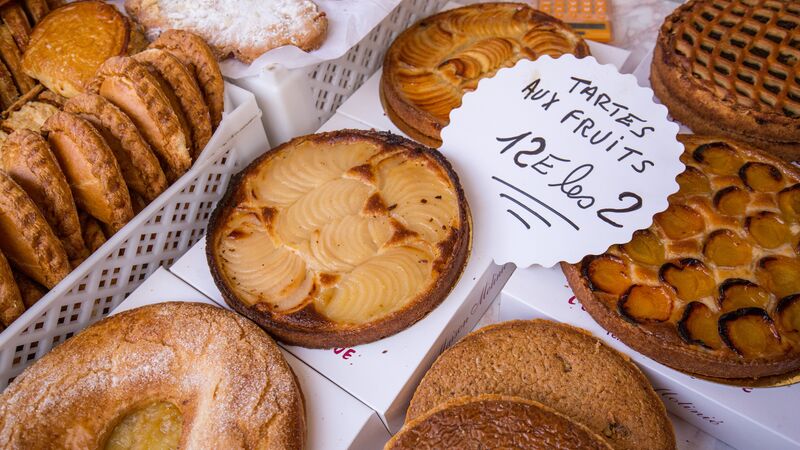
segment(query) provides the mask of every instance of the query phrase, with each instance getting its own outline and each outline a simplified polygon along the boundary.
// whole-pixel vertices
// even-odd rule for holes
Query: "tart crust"
[[[374,341],[398,332],[417,322],[443,301],[459,277],[467,260],[471,238],[468,206],[457,177],[441,154],[395,135],[358,130],[343,130],[297,138],[264,154],[234,178],[210,219],[207,253],[212,274],[227,303],[284,342],[315,348],[344,347]],[[365,297],[361,290],[382,282],[382,286]],[[236,254],[239,239],[255,239]],[[405,185],[406,177],[414,177],[416,186]],[[256,260],[242,265],[250,251]],[[270,186],[294,186],[285,191]]]

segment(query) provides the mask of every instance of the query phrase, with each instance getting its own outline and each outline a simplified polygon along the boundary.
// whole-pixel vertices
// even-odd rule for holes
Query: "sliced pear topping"
[[[702,172],[695,168],[688,165],[685,171],[678,175],[676,179],[680,187],[679,190],[679,194],[689,195],[702,194],[708,193],[711,190],[708,178]]]
[[[768,249],[776,248],[786,244],[791,243],[792,237],[791,229],[779,216],[773,213],[764,211],[747,218],[746,223],[746,228],[755,241],[761,246]]]
[[[722,347],[722,342],[718,330],[717,315],[706,305],[700,302],[691,302],[685,308],[682,317],[678,323],[678,331],[682,339],[688,343],[698,345],[712,349],[718,349]]]
[[[740,216],[745,214],[748,205],[750,201],[750,194],[743,189],[736,186],[729,186],[715,193],[713,202],[715,207],[720,213],[730,216]]]
[[[740,177],[746,186],[756,191],[763,192],[777,192],[783,187],[784,183],[782,174],[777,168],[769,164],[756,162],[748,162],[742,166],[739,172]]]
[[[666,288],[659,286],[652,286],[634,285],[621,297],[618,303],[618,310],[622,316],[631,321],[639,323],[652,321],[659,322],[669,320],[673,306],[672,295]]]
[[[772,320],[764,309],[753,307],[739,309],[723,314],[719,320],[719,331],[722,339],[726,346],[741,356],[748,357],[764,356],[780,351],[780,337]]]
[[[800,184],[796,184],[781,191],[778,195],[778,204],[784,216],[789,220],[796,222],[800,219]]]
[[[352,270],[356,267],[375,255],[382,246],[392,236],[393,230],[389,218],[366,218],[356,215],[349,215],[324,225],[320,231],[315,233],[310,242],[309,252],[311,257],[308,262],[314,270],[330,272],[343,272]]]
[[[606,254],[599,257],[590,258],[588,262],[584,262],[583,267],[584,276],[589,280],[592,289],[601,291],[616,295],[620,295],[627,291],[631,283],[630,276],[626,266],[618,257]]]
[[[665,256],[664,246],[660,239],[648,230],[639,230],[634,233],[631,241],[623,246],[624,251],[635,261],[643,264],[654,265],[660,265],[664,262]]]
[[[699,260],[688,258],[675,263],[668,263],[661,267],[659,274],[660,279],[674,288],[679,298],[689,301],[699,299],[713,295],[715,287],[715,282],[710,271]]]
[[[778,315],[780,323],[784,330],[795,332],[800,332],[800,294],[795,294],[782,298],[777,306],[776,311]]]
[[[693,152],[693,158],[698,162],[702,163],[709,172],[718,175],[738,175],[738,172],[743,163],[737,151],[726,143],[720,142],[699,145]]]
[[[669,238],[676,240],[682,240],[693,236],[701,232],[705,229],[705,225],[702,216],[692,208],[687,206],[670,204],[667,210],[656,215],[655,221]]]
[[[752,249],[749,243],[730,230],[716,230],[710,234],[704,246],[703,253],[710,261],[719,266],[735,266],[749,264],[752,259]]]
[[[762,259],[759,263],[756,272],[759,283],[773,293],[776,297],[781,298],[791,295],[800,293],[800,261],[796,258],[781,256],[771,256]]]
[[[725,312],[747,307],[753,307],[766,308],[770,300],[770,294],[767,290],[748,280],[740,279],[727,279],[720,286],[720,301],[722,308]]]

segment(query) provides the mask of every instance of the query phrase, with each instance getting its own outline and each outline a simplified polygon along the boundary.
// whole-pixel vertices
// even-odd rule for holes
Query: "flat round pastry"
[[[139,194],[148,202],[152,201],[167,188],[167,180],[157,158],[136,127],[132,120],[118,108],[103,97],[95,94],[81,94],[67,101],[64,107],[64,111],[75,114],[88,121],[100,132],[116,158],[125,181],[131,192]]]
[[[427,145],[437,147],[441,145],[440,132],[449,122],[450,111],[460,106],[463,94],[475,90],[480,79],[492,77],[500,68],[513,66],[521,59],[535,59],[542,55],[559,56],[568,52],[580,57],[589,55],[589,48],[580,36],[559,20],[521,3],[486,3],[472,5],[446,11],[421,20],[399,35],[385,55],[380,91],[384,109],[394,124],[411,137]]]
[[[570,284],[585,308],[596,321],[632,348],[664,364],[688,373],[721,378],[755,378],[783,374],[800,369],[800,258],[798,252],[800,225],[800,172],[790,165],[746,145],[712,137],[680,135],[686,149],[681,159],[688,167],[678,178],[680,190],[669,198],[669,209],[656,215],[650,228],[636,232],[629,243],[612,247],[602,255],[587,258],[577,265],[562,265]]]
[[[130,195],[117,162],[112,151],[106,143],[101,134],[87,121],[71,113],[60,111],[49,118],[42,129],[47,133],[48,141],[71,187],[77,206],[109,226],[114,232],[126,224],[133,216]]]
[[[91,79],[100,65],[110,57],[125,54],[128,46],[129,32],[128,24],[124,17],[111,5],[101,1],[82,1],[72,3],[51,12],[35,28],[31,36],[30,43],[23,55],[22,66],[26,74],[38,80],[49,89],[65,97],[71,97],[84,92],[86,83]]]
[[[557,412],[537,402],[517,397],[490,395],[483,395],[474,397],[463,397],[446,402],[405,425],[385,446],[383,450],[418,449],[438,449],[451,448],[466,449],[513,448],[537,450],[562,449],[611,449],[604,439],[584,426]]]
[[[23,313],[25,309],[20,292],[9,264],[2,252],[0,252],[0,329],[7,327]]]
[[[191,140],[193,144],[193,157],[196,159],[205,147],[212,135],[210,116],[209,111],[195,77],[183,63],[169,51],[156,48],[151,48],[135,55],[134,59],[151,67],[161,76],[178,99],[182,111],[188,123],[191,133]]]
[[[359,130],[345,130],[299,137],[264,154],[233,179],[210,219],[207,252],[212,274],[227,303],[286,343],[318,348],[345,347],[376,340],[397,333],[424,317],[446,297],[460,275],[468,256],[471,235],[467,203],[455,173],[441,154],[395,135]]]
[[[41,212],[61,242],[70,260],[79,263],[89,255],[83,240],[75,202],[68,182],[46,140],[39,134],[29,130],[23,129],[14,132],[8,137],[0,152],[0,167],[17,183],[25,190]]]
[[[224,448],[301,449],[305,440],[305,420],[302,394],[292,371],[276,344],[254,324],[239,315],[208,304],[170,302],[141,307],[106,318],[63,343],[29,367],[0,395],[0,440],[13,448],[95,448],[118,449],[143,448]]]
[[[2,126],[5,130],[12,131],[24,129],[31,130],[37,132],[41,131],[41,128],[48,118],[58,111],[58,108],[48,103],[37,101],[27,101],[17,109],[11,111],[6,119],[2,121]]]
[[[9,176],[0,169],[0,233],[3,237],[0,241],[0,249],[16,268],[47,288],[52,288],[71,271],[67,255],[60,241],[34,203],[21,187]]]
[[[130,117],[142,135],[162,162],[167,179],[171,182],[178,178],[191,167],[190,137],[186,135],[179,115],[182,111],[176,111],[158,79],[143,65],[129,57],[115,57],[107,60],[97,71],[95,77],[87,86],[87,91],[104,97]]]
[[[221,121],[224,108],[224,83],[217,59],[208,45],[201,37],[188,31],[173,29],[164,32],[149,46],[153,48],[159,48],[167,50],[179,59],[191,72],[195,76],[202,91],[210,113],[212,128],[216,128]]]
[[[327,17],[315,3],[309,0],[286,0],[265,2],[260,0],[214,0],[199,4],[182,0],[125,0],[125,7],[129,14],[146,27],[149,35],[156,35],[163,30],[176,29],[190,31],[199,35],[209,43],[221,59],[232,55],[248,64],[269,50],[287,45],[294,45],[305,51],[310,51],[319,47],[325,39],[327,28]]]
[[[672,116],[699,133],[719,135],[747,142],[790,160],[800,158],[800,79],[798,72],[800,57],[800,41],[796,29],[800,24],[800,4],[790,1],[750,0],[693,0],[679,7],[665,21],[660,31],[651,69],[651,80],[655,93],[668,108]]]
[[[490,394],[520,397],[541,403],[583,425],[604,438],[616,449],[675,449],[675,437],[663,403],[641,371],[627,358],[584,330],[545,320],[511,321],[485,327],[469,334],[439,356],[418,386],[407,412],[406,423],[416,420],[443,403],[460,397]]]

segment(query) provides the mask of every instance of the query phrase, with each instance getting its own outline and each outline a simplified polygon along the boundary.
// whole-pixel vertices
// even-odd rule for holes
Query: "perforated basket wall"
[[[141,282],[161,265],[168,266],[203,235],[211,212],[223,194],[231,177],[269,146],[260,119],[260,114],[252,94],[226,84],[227,93],[236,106],[226,116],[199,162],[188,172],[53,289],[0,334],[0,390],[4,389],[24,368],[75,333],[104,317],[138,287]]]
[[[325,62],[315,66],[310,73],[312,90],[321,123],[327,121],[335,112],[382,64],[386,51],[397,35],[418,20],[441,10],[449,2],[445,0],[404,0],[379,24],[363,39],[339,59]]]

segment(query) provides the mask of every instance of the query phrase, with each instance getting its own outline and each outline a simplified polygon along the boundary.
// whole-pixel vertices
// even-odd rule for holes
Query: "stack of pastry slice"
[[[216,61],[204,41],[189,33],[177,31],[168,33],[149,48],[129,57],[131,34],[129,22],[112,7],[101,2],[87,1],[63,6],[46,15],[26,40],[27,49],[21,56],[25,73],[42,83],[28,91],[3,112],[0,129],[0,234],[4,237],[0,242],[0,327],[9,324],[124,225],[189,169],[209,140],[222,115],[223,80]],[[4,35],[0,28],[0,48]]]

